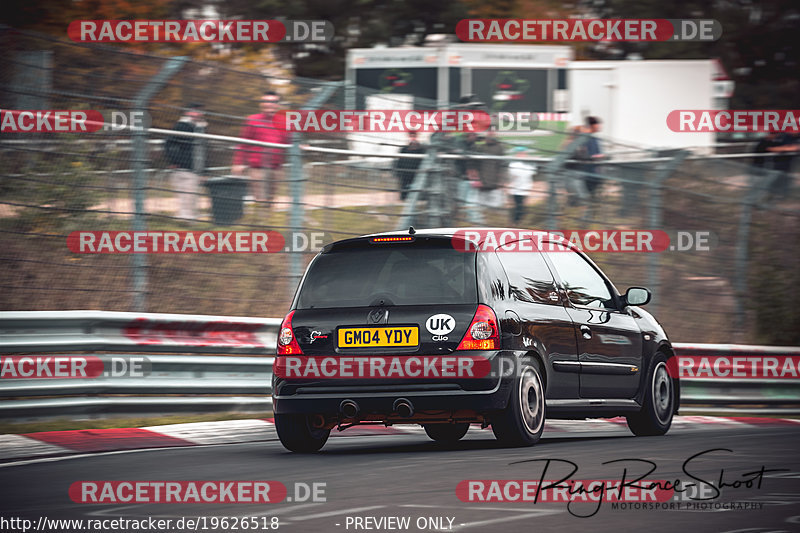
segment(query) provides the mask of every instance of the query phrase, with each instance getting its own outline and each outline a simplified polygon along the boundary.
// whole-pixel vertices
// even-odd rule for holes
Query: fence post
[[[752,219],[752,212],[755,206],[763,200],[767,190],[771,188],[774,182],[781,177],[782,172],[768,169],[756,169],[751,167],[749,187],[741,203],[741,208],[737,233],[737,245],[735,259],[734,289],[736,296],[736,306],[735,331],[741,335],[747,331],[746,309],[744,303],[747,299],[749,242]]]
[[[131,229],[135,232],[146,232],[146,218],[145,205],[147,182],[146,164],[148,160],[147,147],[147,131],[143,128],[132,129],[133,145],[132,160],[134,172],[134,215]],[[145,113],[151,99],[183,66],[190,59],[184,55],[168,59],[162,68],[135,97],[132,110]],[[133,310],[137,312],[145,312],[147,303],[147,261],[145,255],[134,253],[132,257],[132,270],[134,298],[133,305]]]
[[[419,226],[416,209],[417,209],[417,202],[421,199],[427,183],[429,174],[432,173],[437,165],[437,157],[438,149],[433,141],[429,146],[425,157],[415,172],[415,176],[407,195],[399,225],[396,229],[400,230],[407,229],[411,226],[415,225]]]
[[[546,165],[545,172],[548,177],[549,191],[549,198],[547,204],[547,230],[554,230],[559,229],[557,226],[560,213],[558,202],[557,177],[561,175],[563,180],[568,180],[573,178],[565,175],[565,167],[568,160],[572,155],[590,139],[589,135],[579,134],[560,152]]]
[[[302,230],[304,223],[304,206],[303,202],[304,190],[304,173],[302,157],[300,147],[300,134],[295,132],[292,136],[292,144],[289,150],[290,177],[289,182],[292,201],[291,205],[290,224],[293,239],[295,234]],[[321,87],[319,93],[302,109],[307,110],[316,110],[333,95],[336,90],[344,85],[340,82],[330,82]],[[301,252],[291,252],[289,260],[290,266],[289,279],[293,281],[289,283],[289,299],[294,294],[294,290],[302,275],[302,261]],[[286,243],[291,248],[294,243]]]
[[[294,239],[294,234],[302,228],[304,219],[304,207],[302,202],[304,193],[303,172],[303,163],[299,145],[300,139],[300,133],[294,133],[292,136],[292,145],[289,149],[290,174],[289,179],[290,192],[292,197],[290,219],[290,225],[292,232],[290,239]],[[288,289],[290,299],[300,277],[301,261],[300,254],[295,252],[290,252],[290,281]],[[293,243],[287,243],[285,244],[291,249]]]
[[[663,150],[658,153],[657,157],[673,157],[670,161],[662,163],[655,174],[650,185],[649,220],[650,231],[661,229],[663,224],[662,199],[662,191],[664,182],[669,178],[689,154],[684,150]],[[650,311],[656,314],[659,302],[658,298],[660,289],[660,258],[658,253],[649,253],[648,258],[648,286],[653,294],[653,300],[650,306]]]

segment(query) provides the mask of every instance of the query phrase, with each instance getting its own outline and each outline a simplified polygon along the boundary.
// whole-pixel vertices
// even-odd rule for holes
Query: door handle
[[[580,328],[583,338],[587,340],[591,339],[592,335],[591,330],[588,326],[584,325],[583,324]]]

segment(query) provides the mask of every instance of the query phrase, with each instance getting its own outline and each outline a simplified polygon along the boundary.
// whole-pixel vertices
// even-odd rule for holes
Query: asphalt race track
[[[0,517],[32,519],[34,531],[41,517],[56,519],[172,518],[193,517],[268,517],[263,523],[287,532],[372,531],[635,531],[761,532],[800,531],[800,424],[675,426],[666,437],[633,438],[626,429],[564,433],[546,432],[542,441],[534,448],[498,448],[490,431],[472,428],[464,440],[453,446],[436,445],[420,432],[332,437],[320,454],[291,455],[276,441],[132,451],[25,460],[0,464]],[[706,502],[673,500],[674,509],[612,509],[612,502],[574,503],[475,503],[459,501],[455,488],[461,480],[522,479],[539,480],[545,463],[530,459],[558,459],[575,463],[579,469],[572,479],[620,479],[623,463],[601,464],[613,460],[648,459],[658,466],[646,479],[690,480],[683,470],[686,459],[710,449],[723,449],[691,459],[686,468],[697,478],[742,487],[723,487],[721,497]],[[67,495],[71,483],[81,480],[270,480],[282,482],[289,490],[287,500],[272,504],[77,504]],[[324,483],[325,502],[292,501],[296,483]],[[740,484],[735,481],[751,479],[760,468],[784,470],[764,473],[760,483]],[[206,527],[196,526],[197,531],[243,531],[227,524],[213,528],[206,518]],[[564,473],[565,463],[553,462],[548,473]],[[624,464],[643,473],[642,463],[629,461]],[[23,531],[7,521],[3,531]],[[408,517],[407,526],[388,517]],[[169,531],[187,530],[172,526]]]

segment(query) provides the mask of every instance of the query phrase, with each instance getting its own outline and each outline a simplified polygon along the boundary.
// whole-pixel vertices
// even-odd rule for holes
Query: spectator
[[[521,160],[511,162],[508,168],[509,176],[509,193],[513,201],[511,220],[513,224],[517,224],[522,221],[525,215],[525,203],[526,199],[531,193],[534,178],[537,169],[535,165]],[[519,158],[527,156],[527,150],[523,147],[518,146],[512,149],[512,154]]]
[[[394,170],[395,175],[398,179],[400,188],[400,196],[401,200],[405,200],[416,175],[416,173],[423,159],[399,158],[395,161]],[[409,143],[400,150],[400,153],[421,154],[425,153],[426,149],[417,139],[417,131],[408,131]]]
[[[602,183],[602,179],[598,176],[598,169],[595,162],[605,157],[601,150],[599,142],[595,134],[599,132],[601,128],[601,123],[599,119],[593,116],[589,116],[586,120],[586,124],[584,132],[590,136],[584,145],[580,148],[576,154],[576,158],[587,161],[587,163],[582,164],[580,170],[585,173],[584,183],[590,196],[595,197],[597,191]]]
[[[477,224],[483,223],[480,207],[480,197],[479,193],[480,179],[478,171],[479,167],[479,160],[463,158],[454,161],[455,172],[458,179],[458,188],[457,195],[459,204],[466,210],[467,218],[470,223]],[[454,152],[466,155],[478,155],[478,135],[473,131],[454,135]],[[460,98],[458,104],[454,106],[455,109],[474,110],[481,110],[485,109],[485,104],[477,99],[474,95],[465,95]]]
[[[507,171],[507,161],[500,159],[480,159],[479,175],[480,183],[481,204],[490,207],[502,207],[503,203],[503,199],[502,188],[506,185]],[[485,155],[500,156],[505,156],[505,151],[503,146],[496,136],[496,132],[489,130],[484,140],[479,146],[479,152]]]
[[[770,182],[769,193],[774,196],[782,196],[788,193],[791,185],[791,173],[793,156],[800,150],[800,142],[796,136],[786,133],[769,132],[765,138],[761,139],[754,149],[755,153],[778,153],[782,155],[771,157],[755,156],[752,163],[756,167],[780,171],[781,175]]]
[[[283,161],[282,149],[245,144],[240,144],[235,151],[232,171],[234,175],[247,175],[250,181],[251,193],[247,200],[269,201],[273,199],[276,191],[276,183],[280,180],[281,168]],[[289,136],[282,121],[277,120],[275,115],[280,105],[280,97],[274,91],[268,91],[261,97],[260,106],[261,112],[248,117],[239,137],[246,139],[272,143],[287,144],[289,140]]]
[[[778,142],[778,136],[777,132],[771,131],[758,141],[754,149],[754,153],[762,154],[769,153],[770,148],[780,146],[780,142]],[[754,167],[770,169],[773,167],[772,157],[757,156],[753,158],[752,163]]]
[[[571,153],[566,154],[569,160],[564,164],[565,173],[564,186],[568,205],[572,206],[577,205],[588,198],[588,194],[583,179],[582,171],[583,165],[572,160],[586,159],[586,151],[582,143],[580,147]],[[586,129],[583,125],[579,125],[570,129],[569,133],[565,138],[560,148],[561,151],[567,152],[570,146],[585,135]]]
[[[167,159],[173,171],[171,175],[172,185],[177,192],[179,205],[178,214],[180,218],[190,220],[196,219],[196,210],[200,173],[205,172],[205,141],[198,138],[179,136],[170,136],[165,143],[165,151]],[[173,130],[182,132],[203,133],[207,124],[204,119],[204,113],[200,104],[193,103],[189,105],[186,111],[176,124]]]
[[[463,158],[454,160],[455,171],[459,180],[458,185],[458,201],[466,209],[469,223],[481,223],[478,203],[479,199],[478,188],[480,184],[478,172],[478,160]],[[468,132],[456,137],[455,143],[455,152],[464,155],[476,155],[478,151],[477,143],[478,137],[475,132]]]

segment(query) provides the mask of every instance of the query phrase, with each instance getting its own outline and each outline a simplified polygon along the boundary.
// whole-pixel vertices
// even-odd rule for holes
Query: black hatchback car
[[[323,447],[333,427],[340,430],[359,424],[420,424],[434,441],[455,441],[464,436],[472,422],[490,428],[502,443],[519,446],[535,444],[543,433],[545,417],[574,419],[625,416],[634,435],[666,434],[679,405],[679,382],[667,373],[667,360],[675,355],[662,326],[641,307],[651,299],[649,290],[633,286],[622,295],[589,257],[558,236],[530,230],[460,229],[409,230],[404,232],[369,235],[328,244],[310,263],[280,329],[273,378],[273,406],[277,433],[286,449],[311,453]],[[493,231],[515,236],[497,243]]]

